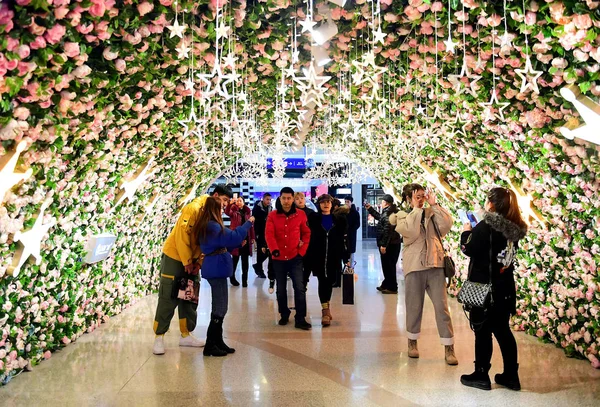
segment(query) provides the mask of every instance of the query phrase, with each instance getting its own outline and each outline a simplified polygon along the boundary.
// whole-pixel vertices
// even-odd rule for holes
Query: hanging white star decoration
[[[7,273],[14,277],[18,276],[21,268],[31,255],[36,259],[36,265],[40,265],[42,258],[40,252],[42,241],[50,228],[57,224],[54,218],[49,222],[43,225],[44,213],[50,204],[50,200],[46,200],[42,205],[32,228],[25,232],[17,232],[14,237],[14,242],[19,242],[19,246],[14,256],[12,265],[7,268]]]
[[[532,66],[531,60],[529,54],[526,58],[525,69],[515,69],[515,73],[520,77],[522,81],[520,91],[520,93],[524,93],[527,89],[531,89],[534,93],[539,94],[540,92],[538,87],[537,80],[542,74],[544,72],[534,70]]]
[[[144,165],[139,168],[130,180],[123,181],[123,182],[120,188],[121,192],[117,196],[117,202],[114,206],[109,212],[111,212],[116,208],[126,199],[130,202],[135,201],[135,195],[138,190],[145,181],[157,172],[156,168],[150,172],[149,170],[153,163],[154,158],[150,158]]]
[[[560,92],[563,97],[574,105],[585,124],[578,128],[571,130],[565,127],[561,127],[560,131],[563,136],[568,139],[572,139],[576,138],[600,145],[600,105],[581,93],[578,85],[571,85],[562,88]]]
[[[24,173],[14,171],[15,170],[20,154],[26,149],[27,143],[24,139],[17,144],[14,152],[9,152],[0,158],[0,204],[3,202],[5,194],[13,187],[22,181],[28,178],[32,175],[33,171],[31,168],[27,169]]]
[[[455,49],[459,44],[458,42],[454,42],[451,36],[451,32],[449,30],[448,37],[445,41],[442,42],[445,44],[446,50],[447,52],[455,54]]]
[[[489,102],[487,102],[478,104],[484,108],[484,121],[492,121],[496,119],[503,121],[506,120],[502,111],[509,106],[509,102],[499,102],[497,94],[497,89],[494,89]],[[498,113],[494,113],[494,110],[497,105]]]
[[[331,76],[323,76],[317,75],[315,65],[312,61],[307,69],[309,70],[303,69],[303,77],[295,76],[294,80],[298,85],[298,89],[302,92],[301,97],[301,102],[303,106],[309,106],[311,103],[321,108],[322,106],[324,95],[327,90],[323,85],[331,79]]]
[[[188,25],[185,24],[181,25],[179,24],[177,16],[176,17],[174,22],[172,25],[165,27],[170,31],[170,35],[169,38],[172,38],[176,36],[180,38],[183,38],[183,34]]]
[[[417,159],[417,165],[424,171],[424,179],[428,182],[432,184],[449,200],[457,200],[457,193],[442,177],[438,172],[434,170],[421,160]]]
[[[448,81],[453,84],[453,89],[456,93],[457,96],[462,94],[465,90],[474,97],[478,96],[476,87],[475,86],[477,82],[481,79],[481,76],[472,74],[468,68],[466,60],[463,60],[463,64],[459,75],[452,74],[448,76]],[[469,83],[469,88],[466,87],[464,83],[461,78],[465,77],[471,80]]]

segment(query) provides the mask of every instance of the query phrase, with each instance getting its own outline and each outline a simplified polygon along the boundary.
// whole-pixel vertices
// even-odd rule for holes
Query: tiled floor
[[[485,405],[574,406],[600,405],[600,372],[591,368],[588,362],[566,358],[562,350],[517,332],[523,392],[515,392],[496,387],[490,392],[466,388],[459,383],[459,375],[472,372],[473,338],[459,304],[451,300],[451,309],[457,338],[456,351],[461,365],[453,368],[445,364],[435,325],[431,303],[427,299],[419,360],[408,360],[404,330],[404,309],[403,284],[399,295],[381,295],[375,289],[380,279],[379,257],[371,242],[365,242],[357,254],[356,306],[341,306],[340,289],[335,289],[332,308],[334,318],[331,328],[321,329],[316,279],[311,280],[308,293],[309,315],[314,328],[309,332],[278,326],[275,296],[267,294],[268,280],[251,278],[248,288],[230,287],[230,310],[225,323],[228,344],[238,351],[224,358],[204,358],[201,349],[179,348],[177,322],[175,318],[166,339],[167,354],[160,356],[152,355],[151,349],[154,337],[151,331],[156,295],[143,299],[93,333],[83,337],[38,366],[31,372],[22,374],[0,390],[0,406],[11,406],[209,406],[233,405],[242,406],[397,406],[404,405],[481,406]],[[210,289],[203,283],[196,336],[204,336],[210,312]],[[501,371],[501,358],[496,347],[491,375]]]

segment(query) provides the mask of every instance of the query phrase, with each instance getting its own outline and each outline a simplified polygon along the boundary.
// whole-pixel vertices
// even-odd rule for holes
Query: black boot
[[[266,278],[266,276],[264,273],[264,272],[260,266],[259,268],[259,264],[253,264],[252,266],[258,278]]]
[[[229,354],[235,353],[235,349],[228,346],[224,343],[223,336],[223,319],[222,317],[212,316],[212,318],[215,322],[216,328],[215,327],[217,334],[216,332],[215,339],[218,347],[222,350]]]
[[[519,365],[517,364],[513,367],[505,367],[504,373],[495,375],[495,381],[496,383],[512,390],[519,391],[521,390],[521,386],[519,378],[518,371]]]
[[[248,279],[248,271],[246,270],[247,271],[242,271],[242,287],[247,287],[248,285],[247,281]]]
[[[221,349],[218,345],[218,342],[215,336],[219,334],[217,330],[218,328],[216,322],[211,318],[207,332],[207,338],[203,353],[204,356],[213,356],[222,357],[227,355],[226,351]]]
[[[491,390],[491,382],[488,373],[491,365],[481,366],[476,363],[474,373],[467,375],[462,375],[460,379],[461,383],[466,386],[475,388],[483,390]]]
[[[234,286],[239,286],[240,284],[237,280],[235,275],[235,271],[234,273],[230,278],[230,283]]]

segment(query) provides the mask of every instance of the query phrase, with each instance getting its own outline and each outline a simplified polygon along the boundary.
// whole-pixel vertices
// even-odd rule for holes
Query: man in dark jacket
[[[381,286],[376,288],[384,294],[398,294],[398,287],[396,273],[396,264],[400,255],[401,241],[400,235],[395,231],[394,227],[389,220],[389,216],[394,213],[399,212],[391,195],[387,194],[382,197],[382,213],[377,212],[370,204],[366,203],[365,206],[369,213],[378,221],[377,228],[377,245],[380,251],[381,261],[383,271],[384,279]]]
[[[357,232],[360,227],[360,215],[356,207],[353,203],[353,197],[349,195],[345,197],[345,203],[349,210],[349,214],[347,215],[348,231],[348,250],[351,255],[351,264],[354,259],[354,253],[356,252],[357,236]]]
[[[271,204],[272,196],[268,193],[264,193],[262,200],[256,203],[252,211],[252,215],[255,219],[255,223],[254,227],[255,231],[257,250],[257,263],[253,265],[255,272],[259,278],[266,278],[263,269],[263,264],[266,259],[269,258],[269,255],[265,238],[265,230],[267,218],[272,209]],[[271,263],[269,260],[269,271],[271,271]],[[269,276],[272,277],[274,280],[274,276]]]
[[[272,256],[275,275],[277,283],[277,297],[279,312],[282,315],[278,325],[285,325],[289,322],[290,310],[287,303],[287,279],[288,273],[291,278],[294,290],[294,297],[296,310],[295,321],[295,327],[304,330],[308,330],[312,327],[305,319],[307,311],[306,300],[306,288],[303,282],[302,258],[306,253],[310,239],[310,230],[307,224],[307,218],[304,212],[296,209],[294,202],[294,190],[285,186],[281,191],[276,203],[276,211],[269,213],[265,233],[267,244]]]

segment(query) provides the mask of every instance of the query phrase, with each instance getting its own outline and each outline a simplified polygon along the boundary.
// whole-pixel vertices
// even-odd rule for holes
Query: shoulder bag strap
[[[434,218],[435,215],[433,215],[431,219],[432,224],[433,222],[434,228],[439,239],[443,249],[444,255],[445,257],[447,254],[446,249],[445,249],[441,234],[435,221]]]

